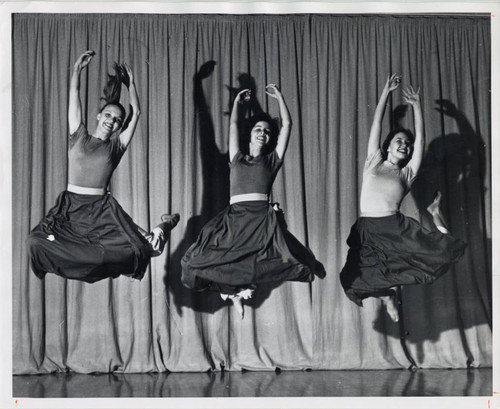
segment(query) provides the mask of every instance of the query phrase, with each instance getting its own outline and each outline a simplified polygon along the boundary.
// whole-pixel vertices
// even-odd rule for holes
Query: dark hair
[[[129,87],[130,83],[130,79],[126,70],[124,66],[114,61],[113,68],[114,72],[115,70],[115,75],[107,74],[108,78],[107,82],[103,90],[104,97],[100,98],[105,101],[103,106],[99,112],[102,112],[107,106],[112,105],[118,107],[121,112],[124,121],[126,117],[126,112],[124,107],[120,103],[121,89],[122,83]]]
[[[244,125],[244,129],[242,129],[242,136],[243,136],[241,145],[246,148],[250,141],[250,135],[251,131],[255,125],[259,122],[263,121],[268,123],[271,131],[269,142],[265,147],[263,153],[264,155],[269,153],[273,151],[276,147],[279,130],[278,120],[276,118],[272,118],[271,116],[264,112],[259,112],[246,120]]]
[[[413,134],[410,130],[403,128],[397,128],[389,132],[382,145],[382,155],[384,159],[387,159],[387,151],[391,142],[396,135],[400,133],[402,133],[408,137],[410,141],[411,144],[413,145],[415,138]]]

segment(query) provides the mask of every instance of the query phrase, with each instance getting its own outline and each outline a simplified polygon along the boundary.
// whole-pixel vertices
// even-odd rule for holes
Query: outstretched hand
[[[124,68],[129,78],[129,82],[130,84],[134,84],[134,76],[133,72],[131,68],[128,64],[124,63],[120,65],[122,65],[122,68]]]
[[[385,86],[386,89],[390,92],[391,92],[398,88],[400,83],[401,83],[402,76],[397,74],[393,74],[389,76],[388,77]]]
[[[414,89],[411,85],[404,89],[403,90],[403,97],[405,102],[413,106],[416,106],[420,104],[420,98],[419,93],[420,89],[414,90]]]
[[[81,55],[79,57],[75,63],[75,65],[74,65],[76,69],[80,70],[87,66],[90,62],[93,57],[96,53],[92,50],[87,50]]]
[[[277,99],[282,96],[281,92],[276,84],[268,84],[266,87],[266,94],[272,97]]]
[[[249,101],[251,96],[251,90],[249,89],[244,89],[240,91],[239,91],[235,98],[234,103],[235,104],[241,103],[245,101]]]

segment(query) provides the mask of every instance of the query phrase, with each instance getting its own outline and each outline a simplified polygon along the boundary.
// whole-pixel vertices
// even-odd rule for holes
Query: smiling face
[[[410,137],[403,132],[399,132],[395,134],[390,143],[387,150],[388,153],[387,158],[388,161],[394,164],[398,164],[401,162],[409,159],[411,155],[412,151],[412,141]]]
[[[271,134],[271,128],[270,124],[266,121],[260,121],[255,124],[251,130],[250,135],[250,148],[258,148],[262,149],[264,147],[270,142]]]
[[[98,123],[97,128],[101,130],[102,134],[109,136],[121,128],[123,121],[123,114],[121,110],[118,106],[114,105],[106,105],[97,116]]]

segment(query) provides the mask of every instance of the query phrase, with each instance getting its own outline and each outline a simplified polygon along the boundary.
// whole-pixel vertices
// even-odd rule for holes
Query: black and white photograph
[[[494,227],[498,177],[494,136],[499,133],[498,96],[500,8],[498,3],[447,3],[221,2],[136,2],[8,2],[0,5],[3,39],[1,48],[2,202],[1,227],[7,235],[2,291],[2,408],[206,407],[333,408],[407,407],[500,409],[500,384],[494,379],[499,341],[493,338],[498,280]]]

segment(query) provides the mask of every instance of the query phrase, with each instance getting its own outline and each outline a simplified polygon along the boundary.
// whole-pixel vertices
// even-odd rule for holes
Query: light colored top
[[[382,158],[381,150],[378,150],[371,155],[367,157],[363,173],[363,181],[361,190],[360,209],[362,217],[385,217],[399,212],[400,207],[402,200],[409,191],[412,184],[416,176],[409,165],[402,168],[387,161]]]

